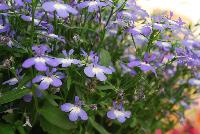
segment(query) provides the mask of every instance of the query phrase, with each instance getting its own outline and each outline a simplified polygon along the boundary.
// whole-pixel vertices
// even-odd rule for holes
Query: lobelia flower
[[[2,33],[7,32],[7,34],[10,30],[10,26],[7,16],[7,14],[3,14],[5,15],[0,15],[0,33]],[[3,18],[6,17],[6,19],[5,20],[1,18]]]
[[[31,102],[32,100],[33,94],[31,93],[33,92],[29,93],[23,96],[23,100],[26,102]],[[35,90],[36,96],[41,98],[43,95],[39,89],[37,87]]]
[[[65,58],[58,58],[58,60],[60,63],[61,65],[62,63],[62,67],[67,67],[72,65],[70,64],[75,64],[76,65],[80,63],[82,61],[75,59],[69,57],[73,54],[74,50],[72,48],[67,54],[66,50],[63,50],[62,53],[64,54]]]
[[[112,69],[102,66],[98,64],[98,58],[96,55],[93,59],[91,64],[87,65],[84,69],[84,73],[89,77],[95,77],[99,80],[102,81],[104,81],[108,78],[104,75],[107,74],[111,74],[113,73]]]
[[[200,80],[195,78],[190,78],[192,79],[189,79],[188,83],[193,86],[197,86],[200,87]]]
[[[64,74],[60,72],[55,72],[58,70],[55,68],[54,67],[51,71],[50,73],[48,69],[46,72],[46,76],[40,75],[36,76],[32,81],[32,83],[36,83],[40,82],[39,87],[38,85],[38,89],[43,90],[44,90],[48,89],[51,84],[53,87],[59,87],[63,84],[62,83],[61,79],[64,78]]]
[[[17,6],[21,6],[19,7],[24,6],[24,2],[21,0],[15,0],[15,4],[16,2]]]
[[[155,55],[149,56],[149,55],[147,52],[144,56],[144,62],[137,60],[132,60],[128,63],[128,67],[132,68],[135,67],[139,67],[142,71],[146,73],[146,72],[151,71],[156,75],[157,75],[155,70],[154,67],[149,64],[150,62],[156,59],[156,56]]]
[[[173,47],[172,46],[170,42],[161,41],[157,41],[156,44],[158,47],[164,51],[171,51],[169,50]]]
[[[78,14],[78,11],[69,5],[68,4],[64,4],[56,2],[49,1],[51,2],[47,2],[43,3],[42,7],[45,11],[53,13],[55,11],[56,11],[59,17],[65,18],[69,16],[69,12],[70,13],[75,15]]]
[[[43,26],[47,24],[48,23],[44,21],[40,21],[39,19],[34,19],[34,24],[36,25]],[[21,15],[21,17],[24,21],[31,22],[32,22],[32,17],[31,16]]]
[[[77,96],[75,96],[75,104],[68,103],[62,104],[64,105],[61,105],[60,109],[65,112],[70,112],[69,115],[69,120],[73,121],[77,121],[80,116],[81,121],[82,120],[86,120],[88,119],[88,115],[87,114],[81,107],[83,104],[83,102],[79,100],[79,97]]]
[[[20,74],[22,70],[23,69],[16,69],[16,75],[17,77],[12,78],[2,83],[3,85],[7,84],[10,85],[14,85],[18,83],[20,79],[21,81],[22,77]]]
[[[47,64],[51,66],[55,67],[59,65],[59,61],[58,63],[57,59],[53,58],[50,57],[45,55],[45,52],[50,52],[51,50],[48,46],[44,45],[40,45],[38,46],[34,46],[33,45],[32,50],[35,51],[36,56],[28,59],[23,62],[22,67],[27,68],[29,68],[34,65],[35,67],[38,71],[45,71],[49,68],[45,65]]]
[[[115,101],[113,101],[113,108],[109,111],[107,113],[107,117],[111,119],[117,119],[120,123],[124,123],[126,119],[126,118],[130,118],[131,114],[131,112],[130,111],[126,111],[124,110],[122,102],[118,105],[117,105]]]
[[[98,9],[107,5],[105,2],[101,2],[98,0],[94,0],[96,1],[86,1],[82,2],[76,6],[81,9],[87,7],[88,7],[88,12],[92,12],[100,10]]]
[[[2,11],[10,9],[10,8],[7,4],[0,1],[0,12],[2,9]]]

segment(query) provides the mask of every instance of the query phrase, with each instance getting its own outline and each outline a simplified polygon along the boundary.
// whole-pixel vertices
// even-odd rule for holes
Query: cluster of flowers
[[[129,37],[123,54],[120,59],[121,69],[123,73],[129,73],[133,76],[137,74],[136,68],[138,68],[145,73],[152,72],[157,76],[157,71],[155,70],[162,68],[163,65],[173,62],[170,69],[164,72],[173,75],[177,66],[183,65],[189,68],[195,68],[197,71],[200,64],[200,58],[197,51],[200,45],[199,41],[194,41],[195,37],[190,30],[190,29],[184,26],[184,22],[179,18],[178,20],[173,20],[173,12],[170,13],[169,17],[161,16],[150,16],[136,4],[135,0],[130,0],[116,4],[112,1],[98,1],[100,0],[79,2],[75,0],[68,4],[64,3],[62,0],[54,1],[41,0],[41,8],[33,11],[29,6],[33,2],[30,0],[14,0],[13,6],[3,1],[0,1],[0,11],[5,13],[0,15],[0,33],[12,40],[16,35],[9,22],[9,18],[10,14],[6,13],[8,10],[12,10],[13,7],[17,14],[22,10],[29,11],[33,14],[21,14],[20,18],[28,23],[33,23],[34,26],[41,28],[40,34],[48,38],[57,40],[64,44],[68,44],[64,36],[55,34],[56,27],[53,25],[55,18],[64,23],[67,23],[68,19],[73,15],[79,21],[82,17],[82,12],[86,7],[89,13],[96,13],[95,21],[105,27],[106,35],[111,37],[118,35],[120,30],[124,32],[116,38],[122,42],[126,35]],[[92,50],[88,55],[82,48],[81,50],[84,60],[73,58],[74,49],[68,51],[62,49],[63,57],[53,57],[47,54],[54,50],[48,45],[41,44],[32,46],[32,51],[34,52],[34,56],[25,60],[22,65],[23,68],[31,68],[33,65],[36,70],[40,72],[31,82],[27,83],[26,87],[31,87],[32,84],[39,83],[36,90],[38,90],[38,96],[41,96],[40,90],[45,90],[51,87],[50,86],[58,88],[62,86],[62,79],[67,77],[65,73],[57,71],[60,67],[64,68],[69,67],[73,64],[80,68],[83,68],[85,75],[91,78],[96,78],[100,81],[106,81],[108,76],[116,71],[110,62],[110,66],[104,66],[99,63],[99,56]],[[61,105],[61,110],[65,112],[70,112],[69,117],[70,121],[75,121],[80,117],[81,120],[87,120],[89,115],[80,107],[85,104],[76,95],[74,104],[68,103]],[[130,118],[132,112],[124,110],[122,100],[117,104],[115,100],[113,103],[113,108],[107,112],[107,117],[111,119],[116,119],[121,123],[125,122],[126,118]],[[15,85],[24,78],[20,74],[21,70],[16,70],[17,77],[16,77],[4,82],[3,84]],[[112,13],[106,18],[101,17],[101,9],[107,9]],[[199,80],[191,79],[188,83],[200,85]],[[139,56],[134,52],[141,49],[145,50],[144,54]],[[31,101],[32,94],[23,97],[27,101]],[[8,47],[16,47],[12,41],[7,43]],[[138,24],[141,20],[147,22],[145,23]],[[153,38],[157,41],[150,42]],[[129,47],[128,44],[134,44]],[[116,11],[113,10],[115,6]],[[170,34],[168,36],[167,30]]]

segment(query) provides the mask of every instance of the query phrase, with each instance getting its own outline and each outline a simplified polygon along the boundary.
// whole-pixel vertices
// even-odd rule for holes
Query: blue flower
[[[69,13],[71,13],[75,15],[78,14],[78,11],[69,5],[68,4],[64,4],[56,2],[49,1],[51,2],[45,2],[42,6],[45,11],[49,12],[53,13],[52,12],[56,11],[59,17],[65,18],[69,16]]]
[[[126,119],[126,118],[130,118],[131,114],[131,112],[129,111],[125,111],[121,102],[118,106],[114,100],[113,102],[113,106],[114,106],[111,110],[107,112],[107,117],[111,119],[117,119],[120,123],[124,123]]]
[[[45,65],[47,64],[51,66],[55,67],[59,65],[59,61],[58,63],[57,59],[53,58],[50,57],[45,55],[46,50],[48,52],[52,51],[51,50],[48,46],[44,45],[39,45],[41,46],[34,46],[33,45],[32,50],[34,50],[36,54],[36,56],[28,59],[24,61],[24,64],[23,62],[22,67],[26,68],[30,68],[31,66],[35,65],[35,68],[39,71],[45,71],[49,68]]]
[[[98,0],[94,1],[85,1],[79,4],[78,3],[78,8],[82,8],[80,9],[87,7],[88,7],[88,12],[92,12],[100,10],[98,9],[100,8],[107,5],[105,2],[101,2]]]
[[[36,83],[40,82],[40,86],[39,84],[38,89],[43,90],[44,90],[48,89],[50,85],[54,86],[55,87],[60,87],[62,85],[62,81],[60,79],[64,78],[64,75],[60,72],[56,72],[57,69],[55,68],[53,68],[50,73],[47,69],[46,76],[40,75],[36,76],[32,81],[32,83]]]
[[[66,112],[70,112],[69,115],[69,119],[72,121],[77,121],[80,116],[81,121],[82,120],[87,120],[88,118],[88,116],[86,112],[82,109],[81,108],[82,104],[83,106],[83,102],[79,100],[79,97],[77,96],[75,96],[75,104],[67,103],[64,104],[60,107],[62,111]]]
[[[58,60],[60,63],[61,65],[62,63],[62,67],[67,67],[72,65],[70,64],[76,64],[76,65],[80,63],[82,61],[75,59],[69,57],[73,54],[74,50],[72,48],[68,53],[64,50],[62,51],[65,56],[65,58],[58,58]]]
[[[89,77],[95,77],[101,81],[104,81],[108,78],[104,75],[107,74],[112,74],[113,70],[112,72],[112,69],[102,66],[98,64],[98,57],[96,56],[94,56],[93,63],[92,63],[88,65],[84,68],[84,73]]]

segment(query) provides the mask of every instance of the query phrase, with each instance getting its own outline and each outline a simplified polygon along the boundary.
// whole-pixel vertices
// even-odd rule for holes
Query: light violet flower
[[[188,83],[193,86],[198,86],[199,88],[200,84],[200,80],[195,78],[190,78],[192,79],[189,79]]]
[[[79,4],[78,3],[78,8],[82,9],[83,8],[88,7],[88,12],[92,12],[100,10],[98,9],[100,8],[107,5],[105,2],[101,2],[98,0],[94,1],[85,1]]]
[[[156,56],[155,55],[149,56],[150,55],[146,53],[144,56],[144,62],[143,62],[139,60],[133,60],[128,63],[128,67],[132,68],[135,67],[139,67],[142,71],[146,73],[146,72],[151,71],[156,75],[156,72],[153,66],[149,64],[150,62],[156,59]]]
[[[95,56],[93,61],[94,62],[88,65],[84,68],[84,73],[89,77],[95,77],[101,81],[104,81],[108,78],[104,75],[107,74],[112,74],[113,71],[109,68],[102,66],[96,63],[98,63],[98,58],[99,57]]]
[[[23,96],[23,100],[26,102],[31,102],[32,100],[33,95],[32,92],[29,93]],[[39,89],[37,87],[35,90],[36,96],[41,98],[43,95]]]
[[[117,119],[120,123],[124,123],[126,120],[126,118],[130,118],[131,114],[131,112],[129,111],[125,111],[121,102],[118,106],[114,100],[113,104],[113,108],[109,111],[107,113],[107,117],[111,119]]]
[[[15,0],[15,4],[16,2],[17,6],[21,6],[19,7],[24,6],[24,2],[21,0]]]
[[[66,112],[70,112],[69,115],[69,120],[73,121],[77,121],[80,116],[81,121],[82,120],[86,120],[88,119],[88,115],[87,114],[81,107],[83,104],[83,102],[79,100],[79,97],[77,96],[75,96],[75,104],[67,103],[64,104],[60,107],[62,111]]]
[[[67,67],[72,65],[70,64],[75,64],[76,65],[80,63],[82,61],[75,59],[69,57],[73,54],[74,50],[72,48],[67,54],[66,50],[64,50],[62,51],[65,56],[65,58],[58,58],[58,60],[60,63],[61,65],[62,63],[62,67]]]
[[[10,30],[10,24],[6,24],[4,25],[0,24],[0,33],[7,32]]]
[[[39,19],[34,19],[34,24],[37,25],[42,26],[47,24],[48,23],[44,21],[40,21]],[[32,17],[30,16],[22,15],[21,17],[24,21],[31,22],[32,22]]]
[[[58,63],[57,59],[53,58],[50,57],[45,55],[46,50],[48,52],[52,51],[51,50],[48,46],[44,45],[39,45],[41,46],[33,46],[32,49],[34,52],[35,50],[36,56],[28,59],[24,61],[24,64],[23,62],[22,67],[26,68],[30,68],[31,66],[35,65],[35,68],[39,71],[45,71],[49,68],[45,65],[47,64],[53,67],[55,67],[59,65],[59,61]]]
[[[22,77],[20,74],[22,70],[23,69],[18,69],[20,70],[16,69],[16,75],[17,77],[12,78],[2,83],[4,86],[5,84],[12,85],[16,85],[19,81],[20,79],[21,81]]]
[[[48,69],[47,71],[46,74],[46,76],[40,75],[36,76],[32,81],[32,83],[36,83],[40,82],[39,87],[38,85],[38,89],[43,90],[44,90],[48,89],[51,84],[53,87],[59,87],[63,84],[62,83],[61,79],[65,77],[64,76],[61,72],[56,72],[57,69],[55,68],[53,68],[50,73]]]
[[[10,8],[7,4],[3,3],[0,2],[0,11],[3,10],[1,11],[8,10]]]
[[[42,6],[45,11],[49,12],[53,13],[52,12],[56,11],[59,17],[65,18],[69,16],[69,13],[71,13],[75,15],[78,14],[78,11],[69,5],[68,4],[64,4],[56,2],[49,1],[51,2],[45,2]]]
[[[158,47],[164,51],[169,51],[172,47],[171,43],[169,42],[161,41],[157,41],[156,44]]]

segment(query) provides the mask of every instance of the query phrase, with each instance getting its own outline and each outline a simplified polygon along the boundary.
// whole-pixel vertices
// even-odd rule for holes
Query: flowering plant
[[[179,18],[178,20],[174,19],[171,11],[169,15],[157,15],[151,16],[144,10],[138,6],[135,0],[89,0],[83,1],[71,0],[0,0],[0,103],[0,134],[17,133],[44,133],[53,134],[57,133],[61,134],[70,133],[99,133],[103,134],[116,133],[152,133],[159,128],[165,131],[169,130],[178,120],[172,120],[169,115],[176,114],[181,120],[183,111],[190,102],[189,96],[192,87],[193,94],[200,85],[199,74],[200,57],[199,53],[200,43],[189,27]],[[179,109],[174,110],[175,105],[179,105]]]

